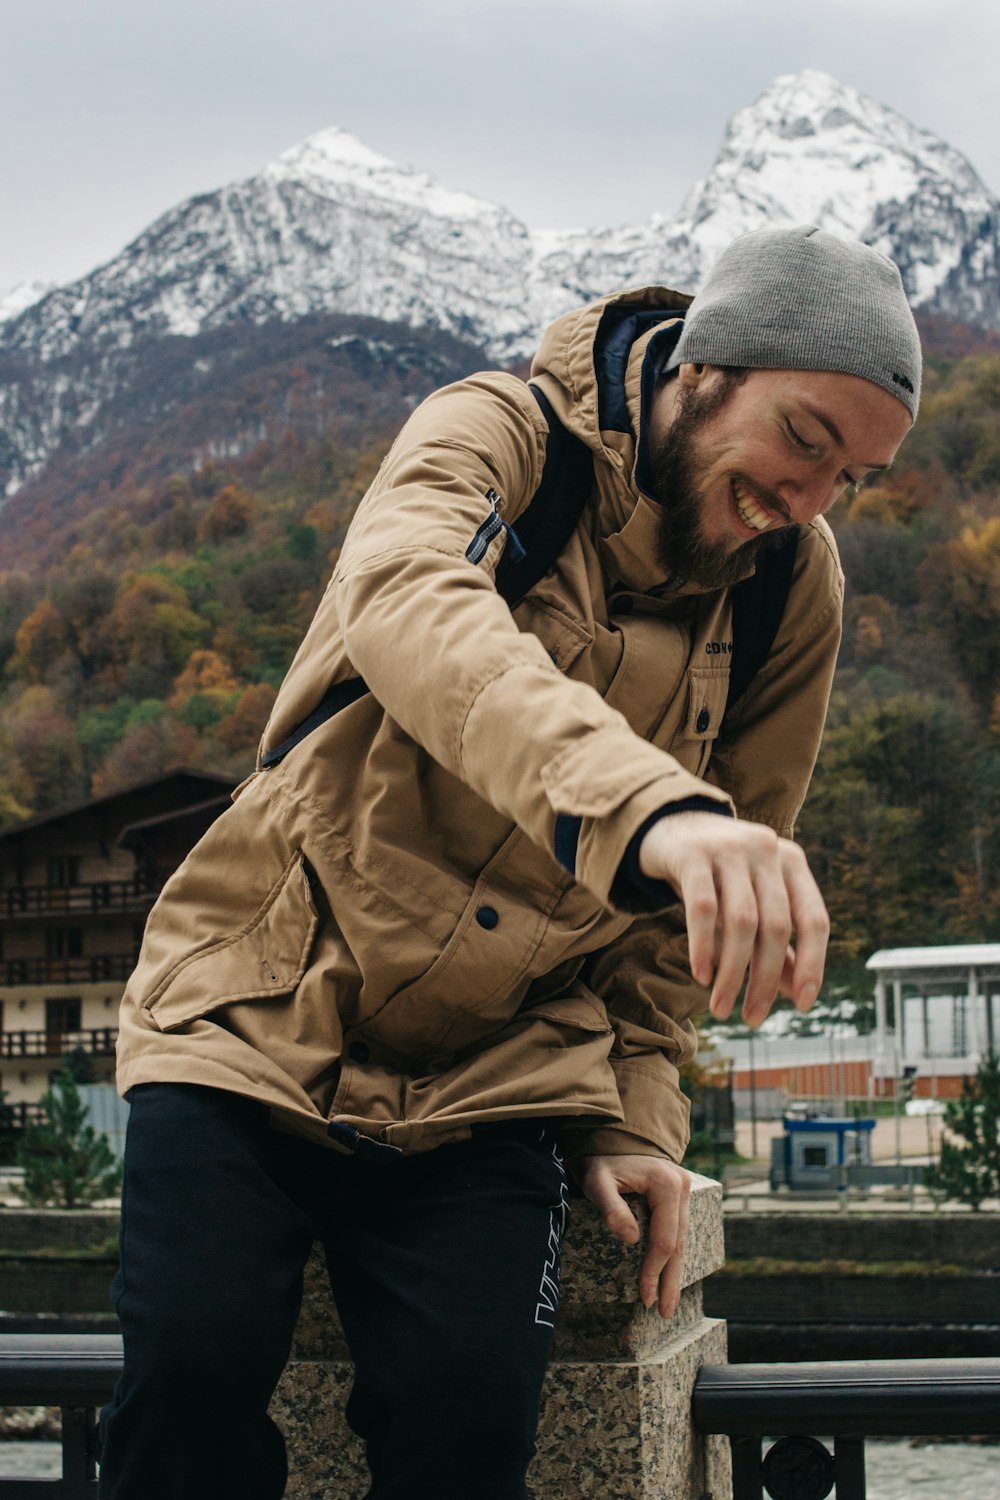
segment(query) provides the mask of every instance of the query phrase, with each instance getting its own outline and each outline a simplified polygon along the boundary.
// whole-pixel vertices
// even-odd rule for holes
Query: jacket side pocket
[[[170,1031],[233,1001],[261,998],[294,991],[303,976],[319,919],[311,894],[311,871],[301,851],[297,849],[258,909],[242,928],[192,953],[175,966],[140,1004],[161,1031]]]

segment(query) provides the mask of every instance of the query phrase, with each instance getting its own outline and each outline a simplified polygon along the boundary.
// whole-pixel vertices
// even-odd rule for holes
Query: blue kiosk
[[[785,1116],[783,1120],[784,1134],[771,1141],[770,1187],[772,1192],[784,1187],[794,1190],[822,1189],[828,1191],[846,1186],[846,1174],[839,1169],[856,1166],[870,1166],[872,1162],[872,1133],[876,1123],[874,1119],[838,1118],[803,1118]]]

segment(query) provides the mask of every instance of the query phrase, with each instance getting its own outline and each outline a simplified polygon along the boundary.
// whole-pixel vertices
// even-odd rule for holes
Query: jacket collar
[[[658,374],[678,338],[690,296],[662,287],[655,286],[619,293],[561,317],[545,333],[530,375],[541,385],[563,424],[594,451],[598,475],[598,534],[602,560],[611,577],[631,591],[656,597],[706,593],[705,587],[665,574],[657,561],[657,540],[662,508],[652,497],[646,443],[647,414]]]

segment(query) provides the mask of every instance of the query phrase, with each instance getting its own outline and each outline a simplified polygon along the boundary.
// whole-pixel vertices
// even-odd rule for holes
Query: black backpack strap
[[[347,706],[361,698],[369,690],[363,678],[357,677],[334,684],[329,688],[320,703],[308,717],[298,725],[288,737],[277,746],[263,753],[261,759],[262,769],[269,769],[277,764],[309,734]]]
[[[762,552],[754,574],[735,586],[733,607],[733,647],[726,715],[744,693],[770,654],[785,609],[795,563],[799,534],[799,528],[794,526],[778,544]]]
[[[589,448],[563,426],[543,393],[536,386],[528,385],[548,425],[545,462],[539,486],[511,529],[523,550],[517,555],[517,549],[507,546],[496,568],[495,579],[497,590],[511,607],[526,595],[552,567],[570,539],[591,490],[593,478],[593,457]]]
[[[529,386],[549,426],[543,471],[539,486],[518,518],[516,530],[509,528],[521,549],[510,545],[510,537],[494,576],[498,592],[512,608],[549,571],[571,536],[590,491],[593,473],[592,455],[584,443],[566,430],[541,392]],[[263,770],[275,766],[310,733],[368,692],[368,686],[359,676],[332,686],[312,713],[279,745],[262,753],[261,763]]]

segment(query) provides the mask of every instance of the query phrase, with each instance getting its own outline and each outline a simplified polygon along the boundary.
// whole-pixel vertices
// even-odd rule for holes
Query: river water
[[[1000,1500],[1000,1447],[960,1443],[911,1447],[907,1441],[869,1441],[866,1445],[867,1500],[941,1500],[945,1496],[957,1500]],[[52,1478],[60,1474],[60,1448],[58,1442],[0,1442],[0,1478],[15,1477]]]

